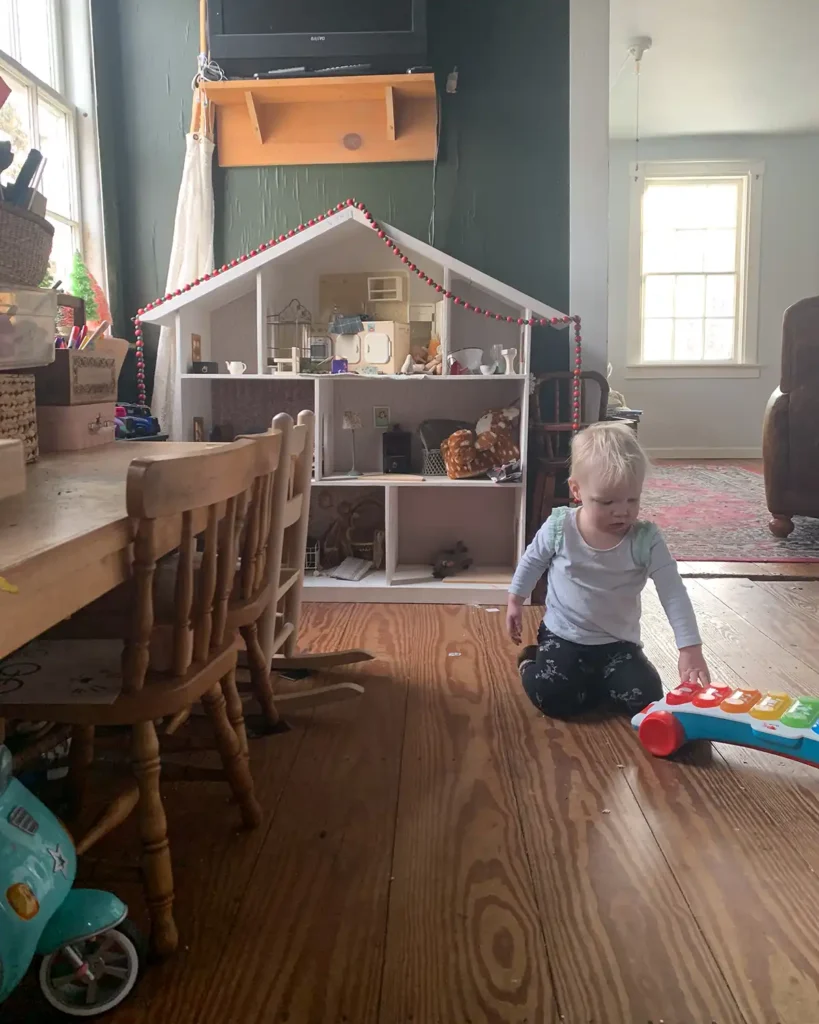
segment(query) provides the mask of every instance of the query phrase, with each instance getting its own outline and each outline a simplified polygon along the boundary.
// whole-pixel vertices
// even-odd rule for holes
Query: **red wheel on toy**
[[[653,755],[659,757],[668,757],[681,747],[685,742],[685,732],[679,720],[670,712],[661,710],[649,714],[640,724],[638,734],[641,744]]]

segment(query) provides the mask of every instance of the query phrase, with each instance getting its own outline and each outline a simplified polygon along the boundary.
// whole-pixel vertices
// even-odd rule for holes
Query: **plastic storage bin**
[[[57,293],[51,290],[22,288],[18,286],[0,284],[0,370],[12,370],[46,365],[52,363],[55,357],[55,320],[57,313]]]

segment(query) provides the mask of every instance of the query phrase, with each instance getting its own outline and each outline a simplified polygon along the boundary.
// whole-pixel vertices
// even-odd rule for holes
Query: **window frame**
[[[755,160],[727,161],[653,161],[630,165],[631,198],[630,203],[628,271],[628,341],[626,379],[642,379],[729,377],[759,377],[758,352],[758,322],[762,195],[765,163]],[[737,269],[739,296],[737,304],[737,341],[735,358],[726,361],[664,362],[644,362],[642,348],[642,202],[648,180],[679,179],[745,178],[744,215],[741,222],[740,263]]]
[[[43,81],[12,55],[0,50],[0,61],[10,73],[35,91],[34,105],[36,109],[36,94],[66,114],[69,142],[71,218],[49,208],[47,216],[55,221],[72,226],[74,249],[81,253],[104,292],[108,291],[107,262],[102,212],[100,154],[96,120],[96,104],[91,33],[91,12],[89,0],[49,0],[49,35],[51,66],[58,88]],[[26,0],[11,0],[19,4]]]
[[[47,218],[72,228],[74,249],[84,254],[83,233],[83,211],[80,184],[80,171],[77,141],[77,109],[59,93],[34,75],[3,51],[0,51],[0,77],[6,69],[9,75],[21,81],[29,91],[29,118],[33,133],[31,145],[37,148],[41,147],[38,101],[42,99],[65,115],[66,119],[69,151],[68,160],[71,173],[69,185],[69,203],[71,217],[48,208]]]
[[[53,86],[44,82],[11,55],[0,50],[6,58],[10,59],[28,76],[34,79],[44,86],[53,90],[60,94],[65,93],[65,68],[62,45],[63,34],[62,29],[62,10],[57,0],[46,0],[48,15],[48,34],[50,53],[50,64],[55,74],[56,82]],[[18,52],[20,48],[19,37],[19,19],[16,12],[23,0],[5,0],[9,5],[9,13],[12,25],[12,34],[16,41]]]

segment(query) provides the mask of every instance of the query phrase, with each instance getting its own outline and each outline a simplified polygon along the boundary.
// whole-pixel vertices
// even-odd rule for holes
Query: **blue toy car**
[[[118,404],[115,411],[116,439],[128,439],[140,437],[153,437],[160,434],[160,426],[158,420],[152,416],[149,406],[125,404]]]
[[[50,1005],[68,1016],[93,1017],[113,1009],[127,997],[136,982],[141,967],[142,938],[127,919],[127,907],[111,893],[72,888],[76,871],[76,855],[71,838],[52,813],[11,775],[12,759],[8,749],[0,744],[0,1005],[24,977],[34,957],[40,955],[39,982],[43,995]]]

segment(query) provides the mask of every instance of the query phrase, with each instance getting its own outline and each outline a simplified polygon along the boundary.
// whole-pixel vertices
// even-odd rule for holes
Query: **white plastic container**
[[[18,286],[0,284],[0,370],[12,370],[46,365],[54,362],[56,329],[55,324],[58,308],[57,293],[52,290],[23,288]]]

